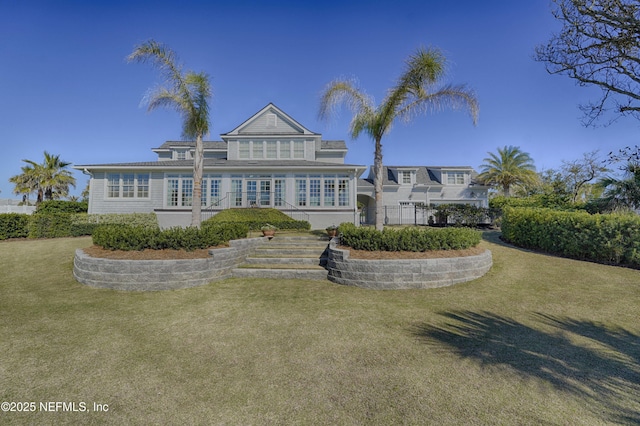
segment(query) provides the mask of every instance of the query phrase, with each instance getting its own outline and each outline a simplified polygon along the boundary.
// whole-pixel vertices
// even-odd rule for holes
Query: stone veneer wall
[[[73,271],[75,279],[84,284],[94,287],[122,290],[145,291],[175,289],[192,287],[206,284],[213,281],[231,277],[233,269],[244,261],[252,249],[263,242],[263,237],[230,241],[228,248],[213,249],[209,251],[211,257],[204,259],[161,260],[117,260],[96,258],[86,255],[82,249],[77,249],[75,254]]]
[[[427,259],[366,260],[349,258],[350,251],[336,248],[336,244],[332,241],[329,248],[327,267],[329,280],[335,283],[373,289],[418,289],[442,287],[472,280],[480,277],[487,273],[492,265],[492,256],[489,250],[479,255],[463,257]]]

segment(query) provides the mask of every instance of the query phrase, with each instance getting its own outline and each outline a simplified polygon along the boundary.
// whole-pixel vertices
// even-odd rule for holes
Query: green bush
[[[479,207],[468,204],[443,204],[435,206],[437,223],[444,224],[451,222],[456,226],[464,226],[475,227],[482,223],[493,223],[499,214],[497,209]]]
[[[86,213],[88,210],[88,202],[69,201],[57,200],[47,200],[49,201],[44,201],[38,204],[35,214],[39,214],[60,213]]]
[[[86,225],[121,224],[152,229],[158,229],[158,222],[155,213],[138,213],[116,214],[84,214],[77,214],[72,217],[72,222],[77,226]]]
[[[30,219],[30,216],[25,214],[9,213],[4,214],[0,214],[0,240],[12,238],[24,238],[29,235],[29,231],[28,227]]]
[[[520,246],[579,259],[628,265],[636,267],[640,266],[640,217],[632,214],[590,214],[582,211],[574,212],[535,208],[513,208],[509,207],[504,210],[502,229],[503,236],[507,241]]]
[[[446,250],[465,249],[477,246],[481,240],[481,232],[467,228],[442,228],[438,229],[426,228],[414,228],[414,227],[399,229],[386,228],[381,232],[371,227],[357,227],[350,223],[342,223],[339,227],[341,234],[341,243],[354,249],[373,251],[409,251],[420,252],[434,250]]]
[[[209,222],[226,225],[236,223],[245,223],[249,228],[249,230],[257,231],[267,224],[271,224],[282,230],[308,230],[312,227],[308,221],[299,221],[293,219],[277,209],[263,208],[244,208],[242,209],[233,209],[223,210],[204,222]]]
[[[31,215],[28,228],[29,230],[28,238],[55,238],[68,237],[72,235],[71,230],[71,220],[72,214],[68,213],[42,213]]]
[[[92,238],[94,244],[110,250],[122,250],[126,251],[150,249],[160,250],[165,249],[183,249],[189,251],[215,246],[227,242],[232,239],[246,238],[248,230],[247,226],[242,224],[236,224],[229,226],[221,226],[213,224],[206,225],[199,229],[191,227],[185,228],[176,227],[164,230],[119,224],[97,226],[93,233]]]

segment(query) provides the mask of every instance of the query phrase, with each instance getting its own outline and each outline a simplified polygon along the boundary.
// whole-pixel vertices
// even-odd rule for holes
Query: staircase
[[[262,245],[256,248],[243,264],[233,270],[233,277],[263,278],[327,280],[327,270],[323,267],[326,263],[326,250],[329,243],[329,239],[310,236],[301,236],[289,237],[277,235],[270,240],[266,239]]]

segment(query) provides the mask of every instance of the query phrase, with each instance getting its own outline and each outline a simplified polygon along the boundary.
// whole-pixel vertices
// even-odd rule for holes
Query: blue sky
[[[548,75],[543,65],[532,59],[535,46],[545,42],[561,26],[552,16],[549,0],[460,0],[453,2],[431,0],[217,1],[84,1],[0,0],[0,198],[16,198],[8,178],[20,172],[22,158],[41,161],[45,150],[75,164],[145,161],[156,160],[151,148],[181,137],[181,117],[172,110],[147,111],[140,103],[146,91],[160,82],[158,73],[148,65],[126,63],[125,58],[135,46],[153,37],[175,50],[186,69],[208,72],[215,93],[211,103],[212,132],[208,139],[217,140],[271,101],[312,131],[322,133],[324,139],[345,139],[349,148],[347,163],[370,165],[373,159],[373,144],[365,135],[354,141],[348,138],[349,111],[344,110],[339,118],[328,124],[317,119],[320,93],[327,83],[338,77],[356,77],[362,87],[379,102],[401,72],[404,59],[420,46],[440,47],[450,62],[446,82],[466,84],[475,90],[480,103],[480,119],[475,127],[466,113],[445,111],[417,117],[411,124],[398,123],[383,141],[384,163],[390,165],[470,165],[478,169],[488,152],[506,145],[516,145],[532,155],[538,169],[558,168],[563,160],[579,159],[583,153],[599,149],[603,155],[628,145],[637,145],[638,121],[625,118],[608,127],[588,128],[581,126],[579,104],[598,97],[598,89],[578,87],[569,77]],[[77,171],[77,196],[86,184],[86,177]]]

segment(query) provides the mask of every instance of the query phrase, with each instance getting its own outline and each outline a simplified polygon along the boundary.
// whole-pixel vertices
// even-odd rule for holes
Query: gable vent
[[[273,128],[277,127],[277,115],[272,113],[270,113],[266,115],[267,124],[266,122],[266,124],[268,128]]]

